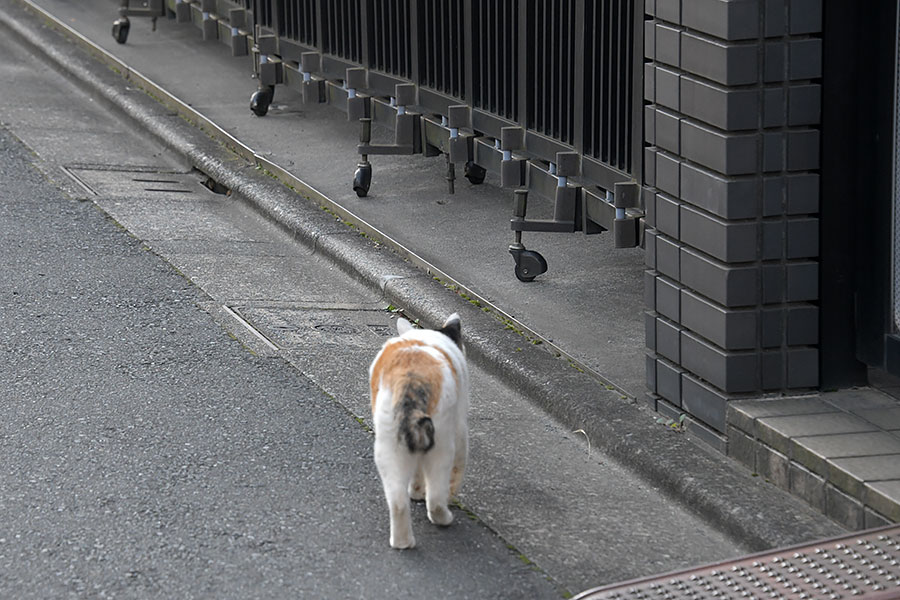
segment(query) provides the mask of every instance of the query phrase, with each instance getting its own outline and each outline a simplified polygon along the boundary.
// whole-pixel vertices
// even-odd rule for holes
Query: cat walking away
[[[410,498],[417,500],[425,499],[429,520],[436,525],[447,526],[454,519],[447,503],[458,491],[464,474],[468,449],[467,412],[468,408],[469,376],[462,342],[459,316],[453,313],[439,330],[415,329],[405,318],[397,320],[398,335],[385,343],[369,368],[369,373],[375,436],[374,458],[383,486],[390,514],[390,545],[394,548],[411,548],[415,546],[410,510]]]

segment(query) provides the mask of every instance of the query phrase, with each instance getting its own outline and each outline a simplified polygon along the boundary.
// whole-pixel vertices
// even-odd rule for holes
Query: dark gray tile
[[[650,394],[655,395],[656,389],[656,362],[655,353],[648,352],[645,356],[645,370],[647,390]],[[655,411],[655,404],[654,409]]]
[[[679,24],[681,21],[681,17],[682,9],[680,0],[656,0],[655,7],[655,16],[660,19],[663,19],[672,23]]]
[[[855,416],[844,413],[829,413],[825,414],[812,414],[776,417],[764,417],[757,420],[757,437],[766,443],[786,453],[789,452],[788,438],[878,431],[873,425]]]
[[[656,51],[655,50],[655,28],[656,22],[652,20],[647,20],[644,24],[644,54],[645,58],[652,60],[655,58]]]
[[[768,400],[742,400],[732,401],[729,405],[728,422],[745,431],[756,436],[756,430],[753,424],[757,418],[796,415],[806,415],[838,412],[836,408],[824,402],[817,397],[811,396],[795,398],[783,398]]]
[[[817,387],[819,382],[819,369],[818,348],[813,348],[802,347],[800,348],[789,348],[786,354],[787,362],[787,387],[791,389]]]
[[[680,163],[679,158],[662,151],[658,151],[656,155],[656,185],[659,189],[675,196],[679,195],[680,185]]]
[[[759,96],[756,90],[741,89],[735,90],[685,75],[681,78],[681,112],[687,115],[724,130],[730,131],[745,130],[755,130],[758,126],[758,106]],[[784,113],[784,107],[782,102],[782,113]]]
[[[728,40],[749,39],[757,37],[758,33],[759,9],[759,0],[688,0],[683,3],[682,12],[682,24],[696,30]]]
[[[824,471],[824,462],[829,459],[895,454],[900,454],[900,439],[890,434],[881,432],[865,432],[792,438],[791,458],[819,473]]]
[[[817,38],[809,38],[789,41],[788,48],[789,57],[788,62],[789,79],[793,81],[803,79],[813,79],[821,77],[822,71],[822,40]]]
[[[785,310],[780,308],[774,309],[763,309],[761,313],[761,321],[762,325],[761,334],[761,343],[764,348],[780,347],[784,341],[785,329]]]
[[[687,290],[681,290],[681,313],[680,322],[686,327],[708,339],[726,350],[753,349],[756,345],[757,319],[757,311],[728,309],[707,300]]]
[[[681,36],[681,67],[687,71],[726,85],[738,85],[755,83],[757,79],[757,65],[758,45],[754,43],[744,43],[740,44],[724,43],[684,32]]]
[[[858,415],[882,429],[889,430],[895,430],[900,429],[900,406],[886,408],[878,408],[853,411]]]
[[[860,482],[867,482],[900,479],[900,453],[883,455],[842,458],[836,458],[831,461],[831,473],[830,478],[836,481],[840,478],[851,477]],[[841,485],[843,490],[853,486]]]
[[[682,203],[673,198],[663,194],[657,194],[656,201],[656,226],[659,231],[677,240],[680,235],[680,213],[679,208]]]
[[[867,410],[877,408],[892,408],[898,406],[898,401],[890,396],[880,391],[869,388],[861,388],[859,389],[850,389],[833,392],[822,393],[822,400],[836,407],[849,412],[855,413],[861,410]]]
[[[655,72],[655,101],[659,104],[675,110],[680,110],[680,76],[678,72],[661,67],[656,67]]]
[[[681,376],[682,370],[675,365],[664,360],[658,360],[656,366],[657,388],[656,393],[674,405],[680,407],[682,406],[682,399]]]
[[[682,200],[726,219],[752,218],[757,216],[756,206],[759,187],[759,180],[755,177],[727,177],[710,170],[682,161],[681,166],[680,194]]]
[[[788,263],[785,269],[785,293],[786,301],[791,302],[813,301],[818,300],[818,288],[819,276],[818,263],[814,262],[799,262],[795,263]]]
[[[893,481],[878,482],[867,484],[865,495],[865,501],[867,506],[882,514],[893,522],[900,522],[900,480],[891,480]]]
[[[756,459],[759,475],[763,477],[768,481],[785,490],[790,490],[790,460],[783,454],[758,442]]]
[[[716,430],[699,420],[690,417],[686,420],[685,435],[689,438],[696,440],[722,454],[725,454],[727,450],[727,440],[723,433]]]
[[[655,110],[655,115],[654,124],[655,128],[654,135],[654,143],[658,146],[677,154],[681,152],[680,143],[680,115],[664,109]]]
[[[773,88],[765,88],[763,96],[763,127],[781,127],[785,125],[786,121],[786,101],[784,87],[775,87]]]
[[[765,37],[780,37],[785,34],[786,26],[786,8],[784,0],[765,0]]]
[[[754,134],[736,134],[723,132],[686,120],[681,120],[681,148],[684,156],[725,175],[741,175],[755,173],[757,169],[758,147],[758,136]]]
[[[726,432],[726,412],[729,398],[719,390],[693,377],[686,373],[682,372],[681,381],[681,399],[682,405],[691,416],[698,418],[718,432]]]
[[[830,484],[826,484],[825,489],[825,513],[830,517],[845,527],[853,531],[861,530],[865,528],[865,513],[863,503],[856,497],[845,493],[839,490]]]
[[[727,431],[728,442],[727,451],[728,456],[736,460],[748,468],[754,473],[758,473],[756,462],[757,443],[754,439],[735,427],[728,425]]]
[[[726,351],[708,342],[684,329],[681,333],[681,365],[727,393],[737,393],[753,391],[757,386],[758,354],[751,352],[734,352]]]
[[[824,512],[826,508],[825,495],[825,482],[824,478],[792,462],[790,469],[790,489],[791,493],[801,498],[815,508]]]
[[[861,498],[863,493],[864,481],[856,469],[858,462],[848,464],[842,461],[860,461],[864,462],[870,460],[875,457],[861,457],[850,459],[834,459],[826,462],[827,476],[830,483],[841,490],[854,497]]]
[[[681,322],[680,301],[680,288],[676,283],[664,277],[656,277],[656,311],[662,315],[676,322]]]
[[[680,208],[680,227],[681,241],[705,252],[727,263],[752,261],[757,256],[757,241],[758,223],[750,221],[727,221],[684,204]]]
[[[819,184],[819,174],[792,174],[787,177],[788,188],[787,189],[787,213],[792,215],[805,214],[818,213]]]
[[[819,123],[821,116],[821,86],[818,84],[803,85],[793,86],[788,89],[788,124],[792,126],[810,125],[814,125]]]
[[[677,28],[658,22],[655,28],[655,59],[659,61],[675,67],[680,67],[680,32]]]
[[[867,529],[886,526],[892,522],[878,513],[868,508],[865,508],[864,513],[864,527]]]
[[[789,31],[793,35],[817,33],[822,31],[822,0],[790,0],[789,4],[790,16],[790,24]]]
[[[727,265],[686,247],[682,247],[680,256],[681,280],[685,285],[709,298],[729,307],[749,306],[755,304],[758,294],[759,270],[755,267]]]
[[[668,321],[662,318],[656,318],[656,327],[657,352],[677,364],[681,362],[680,346],[679,339],[680,327],[676,324]]]
[[[790,345],[813,345],[818,343],[818,330],[819,319],[818,308],[812,305],[796,305],[788,308],[786,312],[787,326],[787,343]]]
[[[776,351],[766,351],[761,354],[761,377],[763,389],[767,391],[772,390],[784,390],[786,378],[785,369],[786,357],[784,351],[778,350]]]
[[[658,271],[676,280],[680,280],[680,263],[679,259],[680,255],[678,243],[670,237],[663,235],[657,235],[656,246],[656,267]]]

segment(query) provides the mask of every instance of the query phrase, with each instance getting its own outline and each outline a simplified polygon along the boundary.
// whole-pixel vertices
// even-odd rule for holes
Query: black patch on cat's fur
[[[427,415],[428,389],[420,382],[410,381],[404,390],[402,400],[397,407],[400,417],[400,423],[398,434],[401,440],[405,442],[410,452],[427,452],[434,446],[434,427],[431,418]]]
[[[461,326],[460,321],[456,319],[443,327],[438,331],[450,338],[458,347],[462,348]]]

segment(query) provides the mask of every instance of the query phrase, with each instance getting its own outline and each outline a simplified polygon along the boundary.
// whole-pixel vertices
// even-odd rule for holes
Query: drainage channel
[[[864,598],[868,600],[900,599],[900,524],[805,545],[771,551],[706,566],[589,590],[576,596],[574,600],[705,599],[826,599]]]

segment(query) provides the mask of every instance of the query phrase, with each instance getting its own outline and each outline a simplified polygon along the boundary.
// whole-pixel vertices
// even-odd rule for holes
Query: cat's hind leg
[[[390,514],[390,546],[398,549],[413,548],[416,544],[412,529],[410,502],[407,488],[409,484],[415,465],[415,460],[405,449],[391,443],[381,443],[376,437],[375,462],[382,480],[384,491]]]
[[[434,525],[449,526],[454,518],[448,506],[450,494],[450,478],[454,454],[453,444],[448,444],[449,447],[434,447],[424,458],[424,473],[426,488],[426,505],[429,519]]]
[[[467,433],[466,429],[461,428],[457,438],[454,459],[450,476],[449,493],[451,498],[456,497],[464,477],[467,462],[468,446]]]
[[[422,463],[420,460],[417,465],[412,479],[409,486],[408,493],[410,498],[415,501],[420,501],[425,500],[426,495],[425,491],[426,487]]]

